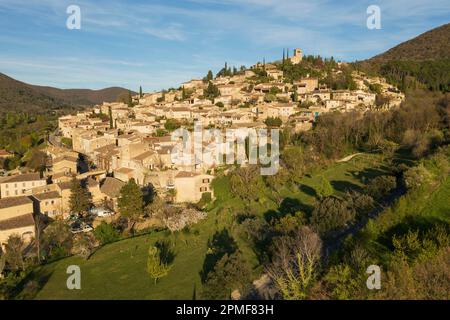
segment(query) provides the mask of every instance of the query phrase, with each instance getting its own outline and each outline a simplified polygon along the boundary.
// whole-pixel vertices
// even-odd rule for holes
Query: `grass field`
[[[34,272],[34,279],[39,279],[43,287],[37,294],[36,299],[192,299],[195,287],[197,293],[201,292],[200,274],[207,249],[207,241],[216,231],[226,227],[230,229],[246,259],[254,268],[255,276],[259,275],[258,262],[254,251],[233,231],[231,213],[241,210],[242,204],[230,197],[226,177],[216,182],[215,191],[218,199],[209,212],[208,218],[192,227],[189,233],[178,233],[158,232],[121,241],[102,247],[86,261],[78,257],[70,257],[41,267]],[[361,155],[348,162],[335,164],[325,171],[319,172],[303,179],[299,188],[294,191],[284,187],[282,191],[283,196],[295,199],[302,205],[311,206],[315,199],[315,191],[321,175],[329,180],[334,187],[337,194],[344,192],[347,187],[360,188],[363,180],[384,173],[383,169],[379,168],[380,158],[376,155]],[[146,272],[146,260],[149,246],[158,240],[169,240],[176,257],[169,275],[159,280],[156,285]],[[66,270],[69,265],[79,265],[81,269],[81,290],[67,290],[66,285],[67,275]],[[277,210],[276,203],[268,199],[263,199],[253,208],[262,215],[269,210]]]

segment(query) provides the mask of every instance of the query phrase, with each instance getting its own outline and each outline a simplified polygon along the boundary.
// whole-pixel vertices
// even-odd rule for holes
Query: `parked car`
[[[89,232],[93,230],[93,228],[91,225],[83,223],[76,221],[70,225],[70,231],[74,234],[82,232]]]
[[[93,227],[91,225],[87,224],[86,224],[82,226],[82,231],[85,232],[89,232],[93,230]]]
[[[78,214],[74,213],[70,213],[70,214],[66,219],[69,221],[76,221],[81,217]]]
[[[78,233],[83,232],[83,229],[80,223],[79,222],[75,222],[70,225],[70,231],[74,234]]]
[[[110,216],[115,214],[114,212],[108,209],[100,207],[95,207],[90,210],[90,213],[99,217],[105,217]]]

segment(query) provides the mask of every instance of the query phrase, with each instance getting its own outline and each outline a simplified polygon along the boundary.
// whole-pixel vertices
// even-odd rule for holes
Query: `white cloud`
[[[143,29],[145,33],[149,34],[153,36],[164,40],[179,41],[185,41],[186,39],[186,35],[182,28],[183,27],[179,24],[172,24],[167,26],[158,28],[158,27],[153,28],[147,27]]]

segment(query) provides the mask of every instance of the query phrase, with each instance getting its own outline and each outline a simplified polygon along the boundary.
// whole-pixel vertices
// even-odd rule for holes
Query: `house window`
[[[200,192],[206,192],[208,188],[206,187],[201,187],[200,190]]]
[[[210,181],[210,179],[206,178],[208,179],[203,179],[202,182],[205,183],[209,183]]]

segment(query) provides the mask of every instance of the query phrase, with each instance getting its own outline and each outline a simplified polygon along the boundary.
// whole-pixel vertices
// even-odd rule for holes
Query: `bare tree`
[[[35,222],[35,241],[37,253],[37,260],[39,264],[41,261],[41,244],[42,242],[41,237],[44,226],[43,216],[42,215],[38,213],[39,214],[36,214],[34,218]]]
[[[308,227],[302,227],[295,237],[281,237],[276,241],[274,250],[275,254],[272,262],[266,269],[268,274],[280,292],[283,298],[289,300],[299,300],[307,298],[308,292],[317,273],[320,261],[322,243],[320,237]]]

